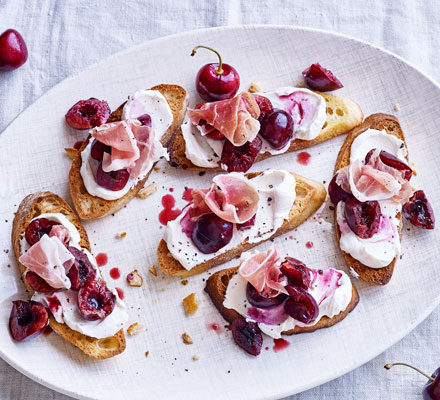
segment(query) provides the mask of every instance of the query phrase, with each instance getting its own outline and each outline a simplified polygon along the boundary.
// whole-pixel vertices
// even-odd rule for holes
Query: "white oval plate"
[[[439,302],[440,275],[437,271],[439,231],[423,231],[404,225],[403,258],[398,264],[391,282],[385,287],[371,287],[356,281],[361,297],[360,304],[345,320],[331,328],[288,338],[292,345],[277,354],[272,350],[273,342],[266,337],[262,354],[255,359],[234,345],[230,332],[224,330],[219,334],[208,328],[211,323],[226,325],[203,290],[208,273],[191,278],[185,287],[178,279],[152,275],[147,271],[156,261],[156,249],[164,230],[158,221],[161,198],[171,187],[179,200],[184,187],[208,187],[211,176],[175,170],[162,161],[148,182],[157,182],[160,190],[146,200],[136,199],[113,217],[85,223],[95,253],[107,252],[110,264],[102,269],[106,278],[112,265],[122,269],[122,277],[115,283],[125,291],[132,321],[140,321],[148,330],[127,340],[127,350],[121,355],[106,361],[92,360],[54,334],[18,344],[11,339],[7,325],[12,300],[28,298],[19,279],[13,252],[1,252],[0,316],[3,323],[0,332],[0,354],[7,362],[32,379],[55,390],[79,398],[131,399],[168,398],[273,398],[300,392],[333,379],[365,363],[399,340],[424,319]],[[189,32],[149,42],[111,57],[62,82],[43,96],[18,117],[0,137],[1,156],[0,165],[0,249],[10,249],[10,236],[13,213],[24,196],[37,190],[52,190],[70,201],[67,180],[70,161],[62,150],[85,136],[67,127],[63,115],[77,100],[92,97],[106,99],[113,110],[136,90],[160,83],[176,83],[187,87],[194,105],[194,79],[199,67],[216,59],[209,51],[200,50],[196,57],[190,57],[191,48],[198,44],[210,45],[222,52],[225,61],[236,67],[241,75],[243,91],[255,80],[266,90],[300,82],[302,69],[317,61],[332,70],[346,86],[335,94],[357,100],[366,115],[376,112],[394,113],[394,104],[401,105],[397,115],[407,136],[410,156],[418,172],[412,184],[425,189],[435,209],[440,204],[438,118],[439,86],[400,58],[363,42],[331,33],[300,28],[268,26],[245,26]],[[275,241],[281,252],[303,260],[312,268],[346,268],[334,238],[331,214],[327,213],[330,224],[318,224],[314,219]],[[309,166],[298,165],[295,154],[283,155],[256,165],[253,170],[275,167],[293,170],[306,176],[329,182],[343,136],[308,150],[312,156]],[[181,302],[192,291],[202,300],[196,315],[185,317]],[[142,289],[127,287],[124,276],[136,266],[145,279]],[[184,345],[181,338],[183,332],[189,333],[195,344]],[[126,239],[116,239],[116,233],[127,231]],[[315,244],[312,249],[305,248],[305,243],[311,240]]]

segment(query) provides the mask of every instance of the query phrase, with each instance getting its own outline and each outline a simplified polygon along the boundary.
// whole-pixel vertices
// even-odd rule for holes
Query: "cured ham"
[[[68,244],[70,239],[70,235],[69,231],[65,226],[60,224],[61,225],[56,225],[52,226],[51,230],[49,233],[49,237],[56,237],[64,244]]]
[[[69,289],[71,285],[70,281],[66,274],[68,273],[75,260],[74,256],[70,253],[57,236],[53,236],[43,235],[39,241],[29,248],[27,252],[20,256],[19,261],[22,264],[30,271],[34,272],[42,278],[51,286],[56,289],[60,289],[64,288]]]
[[[258,208],[259,195],[255,188],[248,180],[238,173],[232,173],[227,175],[219,175],[213,178],[213,182],[211,186],[208,190],[202,190],[196,189],[192,191],[193,201],[193,207],[191,211],[192,218],[196,218],[202,215],[212,212],[224,220],[233,223],[244,223],[254,216]]]
[[[260,116],[260,111],[257,103],[252,95],[248,93],[242,93],[233,98],[210,103],[206,103],[197,109],[188,109],[188,115],[191,122],[195,125],[202,125],[201,131],[202,135],[206,135],[216,130],[219,132],[235,146],[241,146],[255,138],[260,130],[260,122],[256,119]]]
[[[273,245],[266,254],[257,252],[252,255],[246,254],[246,255],[239,268],[239,274],[254,287],[257,291],[269,296],[274,297],[281,293],[287,294],[285,287],[287,283],[287,279],[282,274],[277,263],[279,260],[279,256],[275,247]]]

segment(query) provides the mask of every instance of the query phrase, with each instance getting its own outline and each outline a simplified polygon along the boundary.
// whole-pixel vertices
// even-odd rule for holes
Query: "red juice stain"
[[[124,299],[124,293],[122,289],[120,288],[116,288],[116,292],[117,290],[118,295],[121,300]]]
[[[274,339],[274,343],[273,350],[276,352],[278,352],[286,348],[290,345],[290,342],[282,338],[278,338],[280,339]]]
[[[53,313],[57,311],[58,307],[62,306],[61,305],[57,297],[53,296],[54,297],[47,297],[48,306],[49,310]]]
[[[169,188],[170,193],[171,192],[174,192],[174,188]]]
[[[42,334],[46,336],[48,336],[51,332],[52,334],[52,327],[51,329],[50,325],[48,325],[43,329]]]
[[[110,276],[111,278],[117,280],[115,279],[119,279],[121,275],[121,270],[120,272],[119,268],[115,267],[110,270]]]
[[[96,259],[97,265],[101,267],[102,266],[106,265],[108,261],[108,257],[106,253],[99,253],[96,257]]]
[[[305,248],[311,249],[314,245],[315,244],[311,241],[307,241],[309,242],[306,242],[305,246],[307,247]]]
[[[293,240],[294,238],[291,234],[289,237],[290,240]]]
[[[300,152],[297,156],[297,162],[302,165],[307,165],[310,163],[311,155],[310,153],[306,152]]]
[[[163,209],[159,214],[159,220],[161,224],[166,225],[170,221],[174,220],[180,215],[181,211],[180,209],[174,209],[175,203],[176,202],[174,197],[170,194],[167,194],[162,197],[161,203],[164,208]]]
[[[192,191],[194,189],[190,188],[188,188],[184,190],[182,197],[182,199],[189,202],[193,200]]]
[[[267,346],[266,345],[265,350],[269,350],[269,347]]]
[[[219,324],[215,323],[208,323],[207,326],[208,330],[212,330],[218,334],[222,333],[223,331],[222,327]]]
[[[79,150],[83,143],[83,141],[79,141],[75,142],[75,143],[73,147],[78,150]]]

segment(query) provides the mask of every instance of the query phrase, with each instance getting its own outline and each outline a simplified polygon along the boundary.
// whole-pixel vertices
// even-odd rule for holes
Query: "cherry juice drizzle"
[[[120,288],[116,288],[116,292],[117,290],[118,295],[121,300],[124,299],[124,295],[125,297],[123,290]]]
[[[306,152],[300,152],[297,156],[297,162],[302,165],[307,165],[310,163],[311,155],[310,153]]]
[[[111,278],[117,280],[115,279],[119,279],[121,275],[121,272],[119,268],[115,267],[110,270],[110,274],[109,272]]]
[[[218,334],[222,333],[223,332],[223,328],[219,324],[214,322],[215,323],[209,323],[207,324],[207,328],[208,330],[212,330]]]
[[[167,194],[163,196],[161,201],[163,208],[159,215],[159,220],[162,225],[167,225],[168,222],[174,220],[180,215],[181,211],[180,209],[174,209],[175,203],[176,202],[174,197],[170,194]]]
[[[290,345],[290,342],[282,338],[277,338],[279,339],[274,339],[274,343],[273,350],[276,352],[278,352],[286,348]]]
[[[193,199],[192,192],[193,189],[192,188],[188,188],[184,190],[182,197],[182,199],[189,202],[190,201]]]
[[[306,242],[305,246],[307,247],[305,248],[311,249],[314,245],[315,244],[311,241],[307,241],[309,242]]]
[[[106,265],[108,261],[108,257],[106,253],[99,253],[96,257],[96,259],[97,265],[101,267],[102,266]]]

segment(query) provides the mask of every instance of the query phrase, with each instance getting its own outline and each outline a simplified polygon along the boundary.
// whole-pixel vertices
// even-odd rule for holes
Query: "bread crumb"
[[[130,286],[138,287],[142,286],[143,282],[143,280],[142,276],[138,273],[137,269],[134,269],[133,271],[128,274],[127,275],[127,281]]]
[[[152,168],[155,170],[153,171],[160,171],[160,169],[161,168],[157,167]]]
[[[182,339],[184,344],[193,344],[193,341],[189,335],[186,332],[182,334]]]
[[[125,238],[127,234],[126,232],[122,232],[120,233],[119,233],[115,236],[118,238]]]
[[[161,288],[161,291],[164,292],[166,291],[166,288]]]
[[[200,359],[201,358],[197,355],[195,355],[191,358],[195,361],[196,361]]]
[[[158,190],[157,184],[154,182],[149,185],[141,189],[136,195],[136,197],[143,199],[145,199],[154,193]]]
[[[64,149],[69,158],[72,160],[76,157],[78,150],[74,148],[66,148]]]
[[[409,165],[412,170],[412,172],[414,176],[417,176],[417,172],[415,168],[415,165],[417,165],[413,162],[411,162],[410,165]]]
[[[149,355],[149,351],[146,351],[145,354],[146,357],[150,356]]]
[[[256,82],[252,82],[249,87],[248,92],[251,93],[256,93],[261,92],[261,88],[259,84]]]
[[[185,286],[186,285],[188,284],[188,280],[185,279],[181,281],[181,284]]]
[[[129,326],[127,330],[127,334],[130,336],[133,336],[145,330],[143,325],[138,323],[137,321]]]
[[[195,293],[191,293],[191,294],[184,298],[183,300],[183,304],[187,315],[190,315],[195,313],[198,309],[199,302],[197,298]]]
[[[394,109],[396,112],[400,111],[401,107],[399,103],[397,103],[394,105]]]
[[[149,271],[152,275],[157,276],[157,270],[155,265],[151,266],[151,268],[150,266]]]

